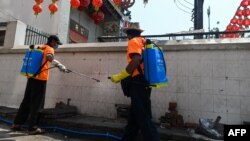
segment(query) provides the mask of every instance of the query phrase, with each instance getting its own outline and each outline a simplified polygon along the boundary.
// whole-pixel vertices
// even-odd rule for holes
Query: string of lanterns
[[[52,0],[52,2],[48,7],[49,11],[50,9],[50,14],[52,15],[58,11],[58,5],[55,3],[59,0]]]
[[[41,4],[42,2],[43,4],[43,0],[35,0],[36,3],[33,7],[34,15],[36,15],[36,16],[43,11]]]
[[[236,12],[235,13],[235,14],[232,19],[231,19],[229,24],[227,26],[225,31],[238,31],[243,30],[249,27],[250,25],[250,18],[249,20],[250,12],[250,8],[249,10],[250,4],[250,0],[242,0],[239,7],[238,7]],[[231,34],[225,34],[221,35],[221,38],[238,38],[241,36],[237,33],[233,33]]]
[[[91,15],[91,17],[94,21],[95,24],[97,24],[104,20],[105,15],[101,9],[100,8],[103,4],[103,0],[70,0],[70,4],[72,8],[78,9],[79,11],[83,11],[85,7],[86,8],[89,7],[90,3],[91,3],[94,9],[94,11]],[[44,1],[45,0],[35,0],[35,5],[33,7],[34,15],[38,16],[37,15],[43,12],[43,9],[41,5]],[[59,9],[57,3],[60,0],[52,0],[48,7],[51,16],[55,14]],[[113,0],[114,4],[117,6],[119,6],[122,2],[122,0]]]
[[[80,6],[78,8],[79,11],[83,11],[83,9],[88,7],[90,3],[90,0],[80,0]]]

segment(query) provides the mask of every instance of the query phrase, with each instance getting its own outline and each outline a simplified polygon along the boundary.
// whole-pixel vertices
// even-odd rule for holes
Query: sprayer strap
[[[45,65],[48,61],[47,59],[39,68],[37,72],[32,76],[35,77],[42,72],[41,71],[41,70]]]
[[[41,65],[37,71],[33,76],[34,77],[35,77],[42,72],[41,71],[41,70],[45,65],[48,61],[46,58],[46,61]],[[43,50],[44,50],[44,48],[42,49],[39,47],[37,48]],[[44,56],[44,53],[43,54]]]
[[[26,72],[27,77],[28,75],[28,66],[30,59],[29,59],[31,55],[32,51],[31,49],[28,55],[27,59]]]

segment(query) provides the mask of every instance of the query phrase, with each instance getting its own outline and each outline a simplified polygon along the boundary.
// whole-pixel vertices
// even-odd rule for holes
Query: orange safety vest
[[[132,60],[129,55],[133,53],[140,54],[142,57],[142,53],[144,48],[145,43],[145,39],[141,37],[135,37],[133,38],[128,41],[127,56],[127,61],[129,64]],[[136,68],[133,72],[132,77],[133,77],[139,74],[139,70],[137,69]],[[144,66],[142,62],[140,65],[140,66],[143,72],[144,69]]]
[[[54,48],[51,47],[47,45],[43,45],[39,48],[43,50],[43,57],[42,64],[44,64],[45,62],[45,64],[41,69],[40,73],[35,77],[34,78],[34,79],[47,81],[49,78],[49,70],[48,70],[51,63],[52,62],[47,61],[46,63],[47,58],[47,54],[51,54],[54,55]]]

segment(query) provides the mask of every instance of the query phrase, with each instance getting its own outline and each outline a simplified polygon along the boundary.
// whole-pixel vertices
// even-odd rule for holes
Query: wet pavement
[[[8,126],[2,123],[0,123],[0,141],[94,141],[94,139],[90,140],[91,139],[78,138],[70,137],[66,135],[60,134],[62,133],[58,133],[51,131],[53,132],[46,132],[45,134],[41,135],[28,135],[26,131],[19,132],[11,131]]]
[[[46,129],[46,133],[42,135],[28,135],[27,132],[13,132],[9,129],[15,116],[16,110],[14,109],[4,107],[0,108],[0,141],[119,141],[124,131],[124,128],[126,124],[126,119],[119,120],[121,119],[108,119],[97,117],[91,117],[83,115],[77,115],[68,117],[52,119],[40,119],[40,127],[43,127],[43,129]],[[168,129],[166,128],[161,128],[157,124],[159,133],[160,133],[161,141],[215,141],[213,140],[201,135],[195,133],[193,129],[173,128]],[[144,141],[139,135],[137,140]]]

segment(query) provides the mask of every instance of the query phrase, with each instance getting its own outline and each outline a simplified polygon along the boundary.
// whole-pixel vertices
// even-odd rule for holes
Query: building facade
[[[40,33],[55,34],[59,36],[63,43],[77,43],[92,42],[96,42],[98,36],[116,36],[120,35],[124,16],[119,8],[110,0],[103,0],[103,5],[99,8],[104,14],[104,18],[100,23],[95,23],[92,16],[93,12],[90,7],[90,6],[81,10],[75,9],[70,6],[70,0],[61,0],[57,2],[58,10],[55,14],[51,15],[48,7],[51,1],[45,1],[41,4],[43,11],[36,16],[32,8],[35,4],[35,0],[17,0],[19,1],[2,0],[0,3],[0,23],[4,23],[0,27],[0,46],[3,45],[4,37],[6,33],[5,29],[8,27],[8,23],[15,21],[31,27],[36,30]],[[32,36],[26,34],[24,36]],[[36,42],[33,43],[36,44]]]

